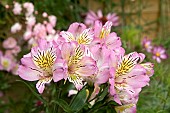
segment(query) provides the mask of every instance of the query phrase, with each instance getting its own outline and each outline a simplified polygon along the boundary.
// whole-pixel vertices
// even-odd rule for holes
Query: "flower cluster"
[[[10,8],[14,8],[10,11],[12,11],[14,15],[20,16],[26,20],[22,23],[19,22],[19,21],[15,23],[11,26],[11,35],[6,39],[2,42],[2,46],[4,50],[0,50],[0,70],[4,70],[5,71],[10,72],[15,75],[17,75],[17,71],[19,64],[17,60],[18,53],[21,51],[21,47],[23,46],[27,46],[26,48],[28,48],[28,46],[33,46],[36,45],[36,41],[40,38],[46,38],[46,40],[53,40],[53,38],[58,37],[58,35],[54,29],[54,28],[56,25],[57,18],[53,15],[48,15],[47,12],[45,17],[44,15],[45,11],[42,15],[43,19],[43,23],[36,22],[36,19],[35,14],[37,14],[37,11],[34,11],[34,6],[32,3],[28,2],[21,4],[17,2],[14,2],[14,7],[7,5],[8,7],[5,8],[8,10],[10,10]],[[26,44],[24,44],[28,42],[28,45]],[[19,33],[19,38],[18,36]]]
[[[115,108],[118,112],[135,112],[136,108],[136,104],[138,100],[139,93],[143,87],[149,84],[150,77],[153,75],[153,64],[149,62],[145,63],[142,63],[145,57],[145,55],[141,53],[133,52],[126,55],[120,39],[115,32],[111,32],[111,28],[114,24],[110,21],[107,21],[104,25],[99,21],[95,21],[94,26],[88,28],[82,23],[76,23],[71,24],[67,31],[63,31],[59,32],[58,36],[48,41],[49,34],[44,34],[44,27],[40,24],[36,26],[40,26],[37,28],[39,32],[34,32],[39,34],[35,44],[33,48],[32,46],[31,52],[23,56],[21,60],[21,65],[19,66],[18,73],[21,78],[25,80],[32,81],[38,81],[36,87],[39,93],[43,93],[46,84],[48,84],[52,81],[57,82],[63,79],[67,82],[72,83],[78,91],[82,89],[83,86],[88,85],[95,85],[94,91],[97,92],[96,89],[100,89],[100,85],[105,83],[110,85],[109,92],[112,99],[120,105]],[[46,17],[48,15],[42,14]]]
[[[148,53],[152,53],[153,56],[152,56],[154,60],[155,60],[159,63],[161,63],[161,59],[167,59],[168,57],[168,56],[164,47],[160,46],[154,46],[152,45],[152,41],[146,37],[142,40],[142,45],[144,48]]]

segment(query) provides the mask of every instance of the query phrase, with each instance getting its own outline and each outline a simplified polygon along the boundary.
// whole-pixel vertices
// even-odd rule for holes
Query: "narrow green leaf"
[[[106,87],[101,93],[99,97],[98,98],[97,102],[102,101],[108,93],[108,87]]]
[[[76,95],[76,96],[73,100],[71,104],[70,105],[71,109],[76,112],[77,112],[83,108],[86,103],[87,97],[88,97],[88,93],[85,87]]]
[[[61,99],[57,99],[57,100],[51,102],[54,103],[60,106],[64,111],[68,113],[72,113],[73,112],[69,106],[67,102]]]

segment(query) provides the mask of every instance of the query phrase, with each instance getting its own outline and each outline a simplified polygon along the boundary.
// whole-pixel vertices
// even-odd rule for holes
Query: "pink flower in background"
[[[17,44],[16,40],[12,37],[7,38],[5,41],[4,39],[2,46],[3,44],[3,48],[8,49],[13,49]]]
[[[154,47],[152,52],[153,54],[153,59],[154,59],[159,63],[161,63],[161,59],[167,59],[168,58],[168,54],[167,56],[166,52],[165,48],[161,47],[163,46],[157,46],[155,47]]]
[[[0,65],[1,69],[6,71],[10,72],[11,68],[12,70],[13,64],[12,59],[10,57],[6,56],[1,56],[0,59]]]
[[[151,52],[153,47],[152,46],[152,42],[149,38],[148,40],[146,36],[142,41],[142,45],[145,49],[147,52]]]
[[[55,72],[56,68],[55,67],[56,60],[58,56],[58,49],[54,47],[52,43],[49,43],[44,40],[39,40],[38,42],[38,46],[36,46],[32,48],[30,53],[24,56],[21,60],[21,65],[19,66],[18,73],[21,78],[25,80],[31,81],[35,81],[38,80],[37,85],[36,83],[36,88],[37,88],[39,93],[43,93],[44,87],[45,89],[45,84],[49,84],[52,80],[53,79],[58,77],[58,73]],[[57,82],[56,80],[55,82]],[[28,73],[25,73],[26,72]]]
[[[36,23],[36,19],[35,16],[31,15],[33,16],[26,17],[26,19],[27,29],[31,29],[35,24]]]
[[[46,28],[43,24],[39,23],[35,25],[33,31],[33,33],[36,39],[40,38],[44,38],[48,35],[47,34]]]
[[[48,17],[48,14],[45,12],[43,12],[42,15],[44,18]]]
[[[47,23],[46,26],[46,31],[50,34],[55,34],[56,31],[54,30],[53,26],[49,23]]]
[[[148,85],[150,79],[149,78],[149,77],[153,75],[153,65],[150,63],[139,64],[144,60],[145,56],[145,55],[141,53],[134,52],[124,56],[116,62],[115,61],[115,60],[117,56],[112,51],[110,59],[112,67],[115,69],[114,76],[109,80],[110,84],[110,94],[114,96],[114,99],[118,104],[123,105],[128,103],[129,104],[131,103],[136,104],[136,101],[133,101],[131,100],[137,98],[139,93],[141,90],[141,88],[147,85]],[[149,67],[151,68],[146,68],[146,64]],[[150,70],[150,74],[149,72]],[[115,65],[116,64],[118,65]],[[152,66],[149,66],[150,65]],[[152,72],[152,75],[151,74]]]
[[[24,38],[24,40],[29,40],[32,36],[33,35],[31,30],[26,30],[26,31],[23,36]]]
[[[17,3],[19,2],[14,2],[14,5],[13,12],[16,16],[17,15],[21,14],[22,9],[21,4]]]
[[[23,6],[26,10],[26,13],[25,13],[27,17],[32,15],[34,11],[34,5],[33,4],[29,2],[25,2],[23,5]]]
[[[17,45],[18,46],[14,46],[16,47],[12,49],[11,51],[16,57],[20,51],[21,53],[21,47]]]
[[[119,17],[115,14],[117,13],[111,13],[113,14],[110,13],[105,16],[104,17],[101,10],[98,10],[96,15],[93,11],[90,11],[88,12],[86,17],[85,20],[85,24],[90,25],[94,25],[95,21],[97,21],[97,20],[102,22],[102,24],[104,24],[108,21],[111,21],[113,25],[114,26],[118,26],[119,24]]]
[[[56,16],[52,15],[48,16],[49,23],[54,27],[56,26],[57,19]]]
[[[15,23],[11,28],[11,32],[14,33],[15,33],[21,30],[22,26],[20,23]]]

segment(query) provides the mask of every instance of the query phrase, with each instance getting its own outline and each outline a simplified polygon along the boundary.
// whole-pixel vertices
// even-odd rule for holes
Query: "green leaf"
[[[75,99],[74,97],[70,105],[70,106],[73,111],[77,112],[83,108],[86,103],[86,101],[88,97],[89,94],[88,93],[85,87],[75,96]]]
[[[69,106],[67,102],[61,99],[57,99],[57,100],[51,102],[54,103],[60,106],[65,112],[69,113],[73,112]]]
[[[46,105],[46,103],[47,103],[45,99],[42,98],[42,96],[36,93],[35,88],[32,87],[32,86],[25,82],[21,80],[16,80],[17,82],[21,82],[25,84],[31,91],[34,95]]]
[[[108,93],[108,87],[106,87],[101,93],[99,97],[98,98],[97,102],[102,101]]]

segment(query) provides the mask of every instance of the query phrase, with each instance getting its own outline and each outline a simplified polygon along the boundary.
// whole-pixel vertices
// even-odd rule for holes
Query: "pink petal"
[[[90,57],[83,57],[83,59],[76,65],[78,66],[82,66],[79,68],[78,69],[76,72],[78,74],[82,76],[88,76],[93,75],[96,71],[96,64],[94,60]]]
[[[102,11],[100,10],[98,10],[97,13],[98,17],[101,18],[103,17]]]
[[[161,63],[161,59],[158,57],[156,57],[156,61],[159,63]]]
[[[68,32],[72,33],[74,37],[75,37],[82,33],[86,28],[86,26],[84,24],[75,22],[76,23],[71,24],[68,30]]]
[[[53,77],[49,77],[41,79],[37,82],[36,87],[37,88],[39,93],[42,94],[45,88],[45,84],[49,84],[51,82],[52,78]]]
[[[40,76],[42,73],[38,70],[36,70],[32,68],[33,69],[20,65],[18,69],[18,73],[21,78],[25,80],[32,81],[34,81],[39,80]]]
[[[132,86],[134,88],[140,88],[146,86],[149,82],[150,81],[149,76],[146,75],[146,71],[142,66],[138,65],[136,65],[130,73],[126,75],[128,76],[125,81],[126,81],[128,85]]]
[[[112,33],[108,35],[105,39],[105,42],[108,48],[112,49],[112,50],[116,48],[121,46],[122,44],[120,38],[121,37],[117,37],[117,34],[113,32]]]
[[[102,22],[99,21],[95,21],[94,28],[94,36],[98,38],[100,34],[102,27]]]
[[[108,80],[110,76],[110,72],[109,68],[102,68],[104,69],[100,69],[96,77],[96,82],[94,83],[101,84],[106,83]]]
[[[60,59],[57,59],[54,65],[53,79],[55,83],[56,82],[57,82],[63,79],[66,79],[67,75],[67,70],[66,72],[67,68],[66,63],[65,64],[64,60]]]
[[[61,55],[64,60],[68,61],[70,57],[73,52],[74,46],[73,47],[72,43],[64,43],[61,48],[62,52],[61,50]]]
[[[166,54],[162,54],[161,53],[160,58],[165,59],[167,59],[167,55]]]

